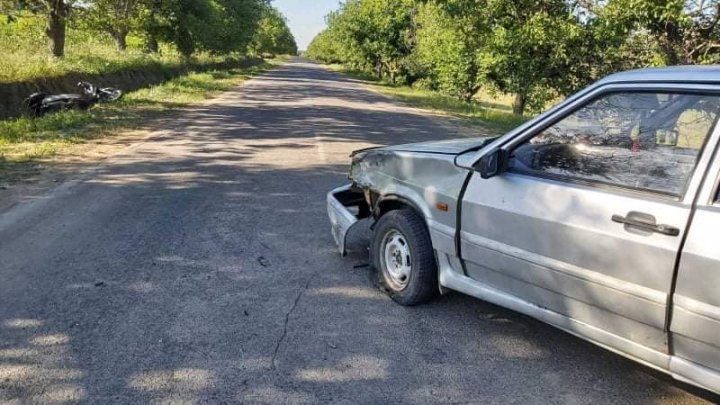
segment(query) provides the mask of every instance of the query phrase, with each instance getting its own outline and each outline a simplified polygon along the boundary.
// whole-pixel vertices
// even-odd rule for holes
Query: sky
[[[274,0],[272,4],[283,13],[288,20],[289,26],[295,37],[299,50],[306,50],[308,45],[315,35],[322,31],[325,27],[325,23],[324,16],[339,7],[340,0]]]

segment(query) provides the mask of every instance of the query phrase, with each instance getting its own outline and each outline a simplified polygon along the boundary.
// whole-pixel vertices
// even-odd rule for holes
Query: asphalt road
[[[54,402],[123,403],[594,403],[700,403],[718,400],[539,322],[459,294],[451,294],[422,307],[404,308],[395,304],[374,286],[366,264],[365,231],[354,235],[349,256],[341,259],[333,244],[325,211],[325,192],[344,183],[349,151],[363,147],[453,137],[449,126],[365,89],[360,83],[297,60],[164,123],[164,130],[57,188],[0,214],[0,403]]]

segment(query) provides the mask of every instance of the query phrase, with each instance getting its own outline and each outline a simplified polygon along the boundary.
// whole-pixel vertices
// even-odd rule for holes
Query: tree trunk
[[[467,102],[471,102],[474,98],[475,96],[481,88],[481,86],[479,85],[474,85],[465,89],[462,94],[461,99],[463,101]]]
[[[678,65],[683,63],[691,63],[687,61],[682,61],[678,54],[676,49],[673,45],[673,43],[667,38],[662,42],[661,47],[665,57],[665,62],[670,66],[674,65]]]
[[[117,30],[114,36],[115,38],[118,51],[125,51],[127,48],[127,44],[126,40],[128,33],[126,30]]]
[[[527,101],[527,95],[523,92],[517,92],[515,96],[513,103],[513,114],[518,115],[522,115],[524,114]]]
[[[663,28],[660,35],[660,44],[665,57],[665,62],[669,65],[677,65],[685,63],[689,62],[684,60],[681,56],[682,52],[681,51],[683,43],[683,36],[677,23],[673,21],[667,21],[662,24]]]
[[[60,58],[64,56],[65,39],[66,27],[67,7],[64,0],[50,0],[49,4],[49,11],[46,29],[45,32],[49,40],[49,48],[51,55],[57,58]]]
[[[145,42],[145,48],[147,52],[152,53],[158,53],[159,51],[159,44],[155,36],[153,35],[148,35]]]
[[[145,28],[146,35],[145,40],[145,51],[151,53],[159,53],[158,33],[159,29],[159,24],[156,17],[161,11],[162,7],[162,0],[153,0],[152,4]]]
[[[468,89],[466,89],[459,94],[459,100],[464,102],[468,102],[472,101],[473,96],[472,92]]]
[[[188,62],[195,51],[195,44],[189,31],[184,28],[180,28],[178,35],[177,43],[176,44],[185,62]]]

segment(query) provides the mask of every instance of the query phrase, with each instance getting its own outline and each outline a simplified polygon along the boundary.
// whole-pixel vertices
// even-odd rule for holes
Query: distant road
[[[703,403],[713,398],[539,322],[456,293],[419,308],[401,308],[374,287],[368,272],[363,232],[354,236],[349,257],[340,258],[331,239],[325,208],[325,192],[345,183],[349,152],[364,147],[453,137],[448,125],[371,92],[360,83],[297,59],[167,123],[167,129],[111,158],[95,169],[39,198],[0,213],[0,402],[185,403],[592,403]]]

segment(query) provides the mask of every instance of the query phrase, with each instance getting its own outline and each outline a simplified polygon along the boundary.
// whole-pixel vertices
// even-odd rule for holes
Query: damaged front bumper
[[[327,206],[328,214],[332,228],[331,229],[332,234],[342,256],[346,256],[346,239],[349,231],[359,220],[369,216],[369,210],[363,192],[354,188],[352,184],[347,185],[333,190],[327,194]]]

